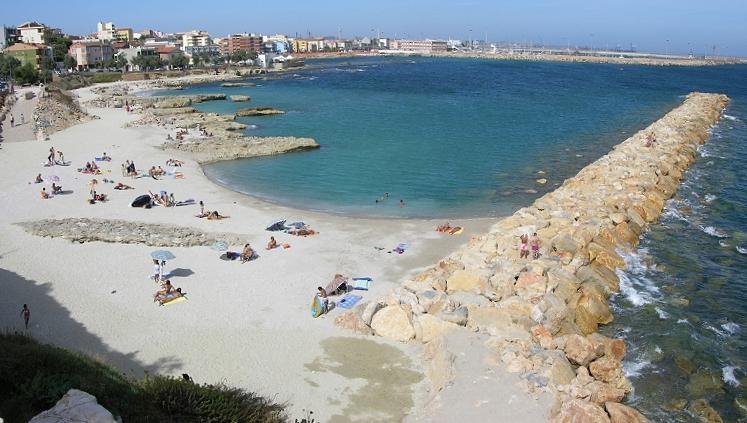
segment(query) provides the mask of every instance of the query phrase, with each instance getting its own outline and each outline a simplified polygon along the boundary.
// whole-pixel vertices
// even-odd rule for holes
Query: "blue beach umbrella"
[[[224,241],[215,241],[210,248],[216,251],[226,251],[228,248],[228,243]]]
[[[151,253],[151,257],[154,259],[163,261],[175,259],[175,255],[169,251],[165,250],[157,250],[152,252]]]

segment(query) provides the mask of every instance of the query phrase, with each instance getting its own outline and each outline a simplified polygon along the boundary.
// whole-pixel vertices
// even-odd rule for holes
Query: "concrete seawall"
[[[692,93],[682,104],[564,182],[562,186],[495,224],[487,234],[473,238],[469,244],[397,288],[384,298],[337,317],[336,324],[365,333],[372,333],[404,342],[416,340],[426,344],[426,371],[431,382],[425,407],[432,410],[447,409],[442,391],[447,385],[451,394],[469,389],[454,376],[454,363],[463,353],[454,335],[468,331],[482,341],[486,351],[484,361],[497,369],[521,375],[527,390],[553,393],[557,401],[548,414],[554,421],[625,422],[647,421],[636,411],[620,403],[633,387],[623,374],[621,362],[626,352],[626,343],[596,334],[597,327],[614,320],[609,308],[609,296],[620,291],[617,271],[626,265],[618,252],[634,249],[644,229],[659,218],[667,199],[673,197],[685,172],[696,159],[698,146],[708,140],[710,127],[717,123],[729,100],[725,95]],[[519,237],[536,233],[540,242],[539,259],[520,258]],[[647,134],[654,134],[656,140],[647,146]],[[437,410],[429,418],[439,418]]]

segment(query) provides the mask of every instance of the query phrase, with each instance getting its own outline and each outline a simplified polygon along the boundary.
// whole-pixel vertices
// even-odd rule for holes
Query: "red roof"
[[[155,51],[159,54],[170,54],[177,50],[179,50],[174,46],[157,46]]]

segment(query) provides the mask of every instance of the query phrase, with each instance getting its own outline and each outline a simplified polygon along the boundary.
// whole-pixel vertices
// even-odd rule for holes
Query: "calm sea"
[[[624,337],[630,345],[625,368],[636,389],[627,400],[658,421],[695,421],[686,411],[672,411],[669,402],[705,398],[729,421],[744,419],[747,377],[747,277],[747,148],[747,66],[684,68],[412,58],[361,58],[311,62],[309,69],[253,81],[256,88],[221,88],[219,84],[190,87],[172,94],[219,92],[251,95],[252,103],[212,102],[199,105],[200,110],[229,114],[242,107],[271,106],[288,111],[284,116],[243,118],[251,136],[287,135],[313,137],[323,146],[318,150],[266,158],[217,163],[204,168],[210,178],[237,191],[294,207],[354,215],[401,217],[457,217],[506,215],[526,205],[680,103],[690,90],[727,93],[732,99],[725,119],[719,124],[676,198],[669,202],[663,220],[646,231],[638,253],[627,257],[629,269],[621,274],[624,291],[613,299],[617,320],[604,329],[607,334]],[[388,200],[375,202],[387,192]]]

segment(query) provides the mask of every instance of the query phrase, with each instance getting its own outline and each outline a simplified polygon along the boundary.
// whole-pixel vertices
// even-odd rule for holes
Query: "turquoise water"
[[[732,99],[725,118],[713,131],[713,136],[660,221],[645,232],[638,252],[627,257],[629,268],[620,273],[623,291],[612,299],[616,320],[602,331],[627,340],[629,352],[624,366],[636,389],[626,400],[656,421],[697,421],[685,410],[671,410],[672,400],[706,398],[726,421],[745,421],[744,403],[747,396],[747,277],[747,164],[747,66],[696,68],[658,68],[654,67],[432,59],[387,58],[316,62],[317,68],[267,80],[257,80],[256,88],[222,89],[217,85],[191,87],[173,94],[216,92],[251,95],[251,106],[273,106],[289,111],[285,116],[241,119],[252,127],[247,134],[311,136],[323,146],[318,150],[275,157],[219,163],[206,167],[207,176],[234,189],[275,202],[302,208],[358,215],[395,216],[491,216],[507,214],[527,204],[681,102],[686,93],[696,90],[727,93]],[[202,104],[199,109],[227,114],[247,105],[224,102]],[[378,204],[373,201],[386,191],[391,199]],[[534,182],[541,176],[549,180],[545,187]],[[397,207],[399,198],[406,200],[406,208]]]
[[[257,135],[289,135],[314,137],[322,146],[320,150],[276,157],[219,163],[205,167],[208,176],[239,191],[295,207],[358,215],[423,217],[492,216],[508,214],[549,190],[637,130],[649,124],[677,104],[686,90],[672,90],[664,95],[648,96],[648,84],[641,84],[640,76],[644,69],[601,66],[595,69],[584,65],[432,59],[373,59],[316,62],[320,67],[273,80],[258,80],[255,88],[222,88],[217,84],[188,88],[175,94],[223,92],[251,95],[252,103],[212,102],[198,106],[202,110],[229,114],[242,107],[271,106],[288,111],[284,116],[243,118],[239,121],[256,126],[246,132]],[[388,201],[376,204],[375,200],[385,192],[391,193]],[[543,186],[534,181],[542,177],[549,181]],[[398,208],[398,199],[404,199],[406,208]]]

